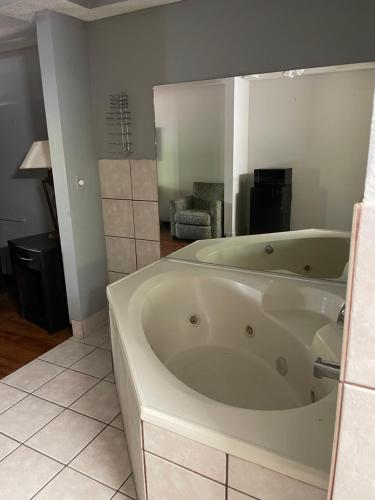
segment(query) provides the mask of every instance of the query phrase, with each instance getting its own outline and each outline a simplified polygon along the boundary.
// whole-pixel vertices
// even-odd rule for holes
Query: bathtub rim
[[[249,235],[234,236],[212,239],[194,241],[185,247],[175,251],[163,258],[166,258],[177,261],[190,262],[211,266],[221,267],[259,273],[266,273],[278,276],[283,276],[301,278],[310,281],[316,281],[332,283],[343,283],[346,287],[345,270],[340,278],[315,278],[303,275],[286,270],[266,270],[252,269],[244,267],[199,260],[198,255],[207,251],[211,246],[213,250],[226,244],[231,247],[235,247],[242,241],[246,242],[251,238],[253,243],[263,243],[267,244],[279,241],[305,239],[312,239],[317,237],[328,238],[347,239],[350,250],[351,232],[349,231],[310,228],[306,229],[279,232]]]
[[[111,316],[114,320],[120,337],[120,344],[124,355],[127,360],[129,368],[140,405],[141,419],[148,422],[176,433],[244,460],[249,461],[320,489],[327,490],[328,486],[329,468],[324,470],[291,458],[281,454],[277,451],[268,449],[248,440],[229,434],[222,430],[219,431],[190,420],[186,415],[182,417],[152,404],[139,381],[140,375],[138,367],[138,361],[134,355],[132,343],[135,336],[134,330],[142,332],[140,336],[148,356],[147,348],[151,349],[146,336],[139,324],[134,324],[134,309],[132,321],[125,326],[116,303],[115,291],[126,281],[134,281],[127,291],[129,300],[142,282],[147,283],[150,278],[143,279],[141,275],[152,273],[155,268],[159,267],[158,276],[170,268],[177,270],[182,267],[203,268],[217,271],[218,266],[201,263],[164,258],[109,286],[107,292],[110,305]],[[285,275],[276,275],[277,279],[300,282],[306,285],[306,281],[316,285],[322,285],[331,289],[345,291],[346,285],[338,282],[328,283],[324,280],[311,279],[307,280],[303,277]],[[334,390],[314,404],[316,409],[321,405],[329,408],[331,417],[335,420],[337,391]],[[270,279],[270,273],[266,272],[246,270],[219,266],[222,272],[250,276],[254,275]],[[198,393],[191,389],[169,372],[154,353],[153,365],[157,368],[161,367],[176,381],[187,389],[193,393],[195,400]],[[304,412],[312,406],[308,405],[304,407],[288,410],[280,410],[285,414],[289,412],[295,413],[301,410]],[[247,410],[229,407],[233,411],[264,413],[262,410]],[[224,404],[199,395],[217,407]],[[217,444],[224,435],[225,445]],[[277,415],[281,411],[265,411]],[[132,331],[132,335],[124,334],[128,329]],[[344,293],[340,294],[345,301]]]

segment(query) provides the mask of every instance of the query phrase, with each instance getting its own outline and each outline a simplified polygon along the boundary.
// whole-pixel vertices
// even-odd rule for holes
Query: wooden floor
[[[181,249],[191,243],[191,241],[183,240],[176,240],[171,237],[169,224],[165,223],[160,223],[160,239],[161,253],[161,257],[166,257],[171,253]]]
[[[41,355],[62,342],[71,336],[71,331],[67,329],[50,336],[46,331],[20,317],[17,310],[17,306],[14,300],[7,294],[0,292],[0,378],[2,378]]]

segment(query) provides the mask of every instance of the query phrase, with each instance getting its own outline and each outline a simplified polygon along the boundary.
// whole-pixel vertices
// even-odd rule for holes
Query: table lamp
[[[43,141],[34,141],[31,146],[27,154],[19,168],[20,170],[41,169],[47,169],[47,176],[41,180],[45,197],[53,224],[54,232],[48,235],[51,238],[58,238],[59,236],[57,216],[52,171],[52,166],[48,139]]]

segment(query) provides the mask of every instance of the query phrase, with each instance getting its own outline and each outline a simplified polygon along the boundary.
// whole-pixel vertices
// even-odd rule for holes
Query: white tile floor
[[[70,339],[0,381],[0,500],[123,500],[136,499],[136,495],[112,370],[112,362],[108,328],[103,328],[81,341]]]

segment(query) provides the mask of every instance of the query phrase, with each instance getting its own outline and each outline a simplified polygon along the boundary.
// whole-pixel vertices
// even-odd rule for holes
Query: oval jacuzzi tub
[[[171,258],[223,266],[236,267],[258,271],[265,271],[302,276],[312,279],[325,279],[346,282],[350,245],[350,233],[338,231],[309,229],[267,234],[251,235],[205,240],[199,240],[169,255]]]
[[[281,410],[300,407],[314,402],[327,394],[326,385],[312,376],[313,352],[291,333],[262,311],[262,295],[240,283],[227,279],[212,277],[183,277],[167,280],[149,291],[142,310],[142,327],[151,347],[159,359],[177,378],[196,391],[217,401],[237,407],[256,410]],[[175,307],[170,307],[171,297]]]
[[[211,266],[164,259],[108,287],[115,376],[128,440],[138,490],[145,487],[139,471],[143,466],[142,453],[148,450],[141,433],[137,437],[137,418],[145,424],[153,425],[226,454],[230,464],[233,459],[247,461],[309,487],[313,499],[324,498],[328,484],[337,394],[337,381],[312,377],[313,363],[317,356],[339,362],[342,333],[336,326],[337,313],[345,299],[345,286],[341,284],[305,280],[301,278],[219,268]],[[254,492],[249,494],[263,498]]]

